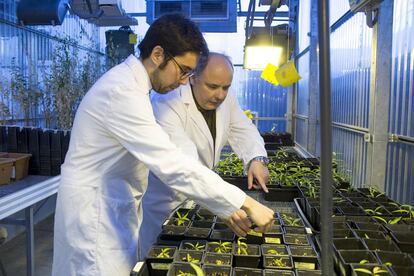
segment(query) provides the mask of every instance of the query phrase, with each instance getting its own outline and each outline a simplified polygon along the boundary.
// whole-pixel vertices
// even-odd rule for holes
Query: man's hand
[[[224,220],[224,221],[238,236],[242,236],[242,237],[246,236],[250,229],[252,225],[252,224],[247,215],[245,211],[241,210],[236,210],[238,211],[234,212],[230,218]]]
[[[268,190],[266,186],[267,183],[269,178],[269,173],[268,169],[262,162],[254,160],[252,160],[249,167],[248,172],[248,189],[250,190],[252,187],[256,189],[263,189],[264,192],[268,193]],[[256,180],[256,183],[254,183],[254,180]]]
[[[261,232],[263,233],[267,232],[270,228],[273,222],[274,218],[274,213],[272,210],[265,206],[248,196],[247,195],[245,201],[241,209],[245,211],[249,218],[256,226],[255,231]]]

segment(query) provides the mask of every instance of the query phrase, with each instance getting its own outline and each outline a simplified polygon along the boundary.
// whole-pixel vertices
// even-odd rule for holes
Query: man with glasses
[[[202,57],[189,84],[181,86],[174,91],[166,95],[154,94],[152,98],[152,104],[157,121],[169,135],[171,140],[188,155],[198,159],[200,163],[210,168],[216,166],[219,161],[222,149],[227,142],[244,163],[248,178],[248,188],[262,189],[267,192],[266,184],[268,180],[267,159],[267,153],[264,147],[264,142],[257,129],[242,111],[239,105],[234,91],[230,91],[234,71],[232,63],[227,56],[216,53],[210,53],[207,59]],[[144,215],[142,225],[140,229],[141,244],[141,252],[146,253],[155,241],[168,214],[186,199],[185,195],[175,192],[150,172],[148,188],[143,198],[143,209]],[[219,188],[220,183],[211,183],[211,189]],[[240,235],[244,234],[235,232]]]
[[[153,89],[159,93],[166,93],[186,83],[200,56],[206,55],[208,50],[201,33],[193,22],[179,15],[168,15],[160,18],[151,25],[139,46],[140,57],[131,56],[124,62],[110,70],[97,81],[84,97],[77,111],[72,129],[70,145],[62,169],[55,216],[53,275],[128,275],[138,259],[139,226],[142,219],[141,200],[147,186],[148,168],[175,191],[181,193],[207,207],[226,220],[234,230],[245,234],[254,222],[262,232],[269,227],[273,218],[273,211],[254,200],[237,188],[225,182],[217,175],[191,158],[183,154],[170,140],[168,136],[156,122],[149,97],[149,91]],[[210,190],[210,183],[219,183],[221,188]]]

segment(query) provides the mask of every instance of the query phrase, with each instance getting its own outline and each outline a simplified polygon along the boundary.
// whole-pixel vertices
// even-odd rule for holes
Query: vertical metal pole
[[[309,105],[308,120],[307,151],[314,155],[316,154],[317,150],[316,151],[317,127],[317,116],[319,84],[319,78],[317,67],[318,69],[318,11],[317,9],[318,5],[317,0],[311,0],[310,17],[310,36],[309,59],[309,98],[308,107]]]
[[[33,212],[33,208],[32,206],[25,208],[25,212],[26,234],[26,257],[27,263],[26,261],[27,271],[27,276],[31,276],[34,275],[35,266],[34,251],[34,233]]]
[[[322,275],[329,276],[333,275],[332,238],[333,235],[332,222],[332,145],[331,114],[331,85],[330,62],[330,40],[329,17],[329,0],[318,0],[318,32],[320,53],[319,58],[320,99],[321,145],[321,193],[320,197],[321,213],[322,267]]]
[[[393,19],[393,10],[394,0],[385,0],[380,6],[378,13],[378,22],[373,26],[371,73],[370,96],[369,125],[369,133],[366,138],[368,144],[366,184],[374,186],[379,190],[383,192],[385,189],[385,183],[386,179],[385,175],[387,158],[388,132],[390,97],[392,66],[392,41]]]

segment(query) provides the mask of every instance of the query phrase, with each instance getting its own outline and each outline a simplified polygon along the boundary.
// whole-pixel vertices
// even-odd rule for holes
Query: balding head
[[[233,78],[233,66],[229,58],[222,54],[211,52],[206,60],[200,60],[196,69],[196,73],[191,80],[194,96],[198,104],[205,110],[214,110],[223,102],[226,97]]]

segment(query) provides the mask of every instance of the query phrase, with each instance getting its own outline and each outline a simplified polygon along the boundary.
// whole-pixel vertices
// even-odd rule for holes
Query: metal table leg
[[[34,274],[35,263],[34,256],[34,233],[33,212],[33,206],[28,206],[30,207],[25,208],[25,213],[26,235],[26,248],[27,270],[27,276],[33,276]]]

